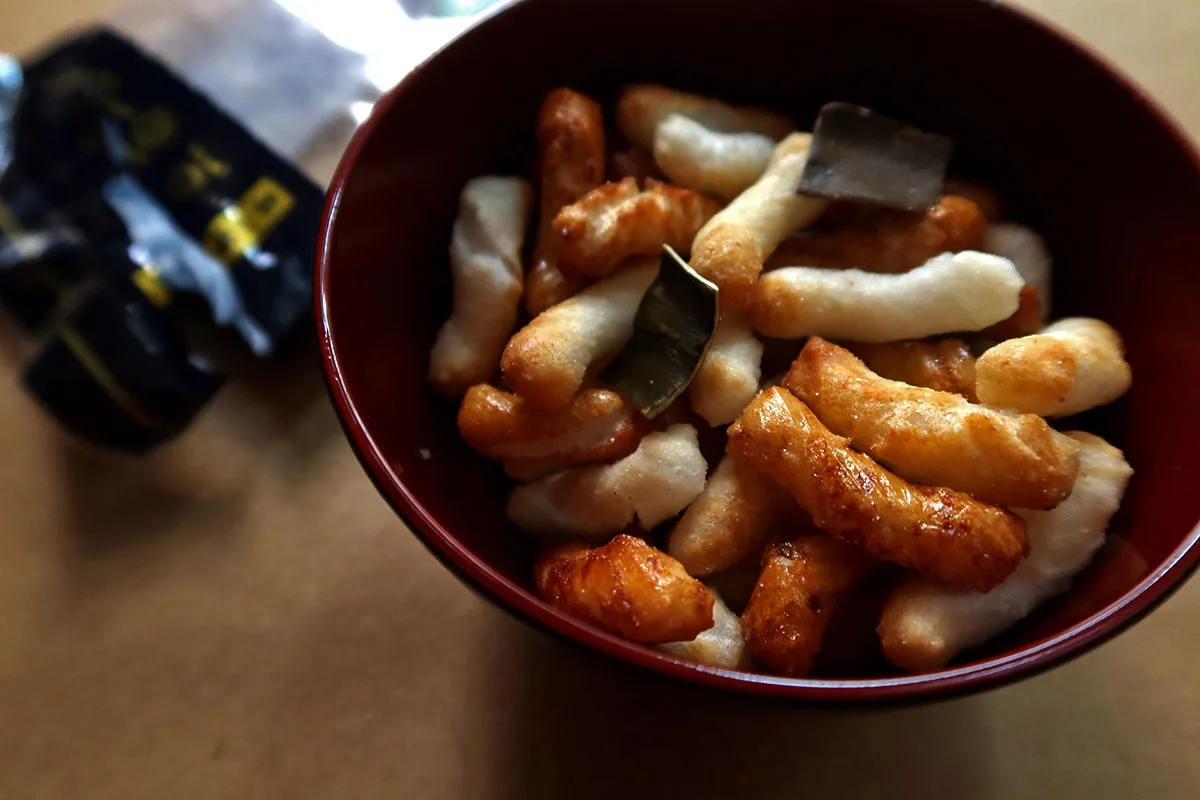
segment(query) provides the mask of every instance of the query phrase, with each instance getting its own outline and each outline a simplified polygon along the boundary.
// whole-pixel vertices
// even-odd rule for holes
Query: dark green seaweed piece
[[[912,211],[925,210],[939,201],[954,141],[944,136],[927,133],[853,104],[838,102],[823,106],[817,119],[809,155],[798,190],[800,194],[850,200],[860,200]]]
[[[698,274],[669,246],[664,245],[659,275],[643,297],[637,312],[631,339],[611,363],[598,376],[636,405],[647,418],[652,418],[662,411],[687,388],[707,353],[720,317],[718,287]]]

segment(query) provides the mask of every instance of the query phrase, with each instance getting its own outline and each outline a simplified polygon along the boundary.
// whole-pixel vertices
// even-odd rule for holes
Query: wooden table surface
[[[0,678],[0,799],[78,799],[588,797],[660,795],[852,798],[1186,798],[1200,796],[1200,581],[1194,581],[1142,624],[1074,663],[1015,686],[930,707],[854,713],[773,708],[667,684],[593,658],[531,632],[463,588],[409,536],[366,479],[342,437],[310,351],[227,388],[183,438],[142,461],[88,453],[66,441],[19,389],[20,344],[10,328],[0,329]],[[1027,5],[1086,39],[1150,90],[1195,136],[1200,134],[1200,0],[1030,0]],[[25,52],[73,25],[102,16],[115,0],[6,0],[0,13],[0,51]]]

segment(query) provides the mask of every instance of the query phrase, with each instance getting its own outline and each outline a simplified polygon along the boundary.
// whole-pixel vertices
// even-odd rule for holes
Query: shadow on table
[[[324,449],[342,444],[342,436],[322,382],[315,346],[305,341],[272,360],[258,360],[246,353],[230,362],[230,380],[181,435],[141,456],[105,451],[63,437],[54,458],[58,465],[58,480],[64,488],[72,554],[82,560],[126,549],[156,546],[153,542],[189,535],[211,537],[229,536],[237,529],[256,483],[265,479],[285,480],[311,463]]]
[[[290,475],[297,470],[304,470],[310,459],[332,444],[343,445],[345,441],[323,379],[319,352],[315,339],[305,337],[275,357],[264,360],[255,358],[242,349],[229,369],[229,383],[225,388],[224,411],[219,422],[243,443],[258,449],[272,448],[272,466]]]
[[[507,670],[509,689],[524,696],[524,712],[513,715],[519,726],[496,737],[497,757],[507,765],[495,771],[505,782],[495,787],[495,796],[514,798],[713,797],[811,797],[816,798],[907,797],[927,799],[972,797],[988,779],[989,746],[974,702],[952,701],[932,706],[871,711],[843,711],[783,706],[744,699],[648,675],[540,637],[520,637]]]

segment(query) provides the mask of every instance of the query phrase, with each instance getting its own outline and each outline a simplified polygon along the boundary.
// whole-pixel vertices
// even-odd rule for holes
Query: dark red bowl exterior
[[[1183,581],[1198,561],[1200,452],[1200,163],[1182,135],[1140,92],[1080,47],[1010,8],[971,0],[523,0],[490,17],[427,62],[384,98],[350,145],[331,189],[317,256],[315,305],[328,386],[355,449],[378,488],[436,555],[476,589],[526,620],[628,662],[700,683],[762,695],[813,701],[877,701],[939,696],[991,686],[1056,664],[1119,632]],[[497,469],[470,451],[456,435],[454,406],[434,396],[426,384],[427,353],[449,306],[447,244],[459,190],[469,177],[486,172],[525,172],[533,152],[533,125],[540,98],[553,86],[570,85],[610,102],[616,87],[631,80],[660,82],[781,109],[808,126],[818,105],[833,98],[860,103],[931,130],[952,134],[959,144],[954,167],[998,186],[1018,214],[1046,235],[1056,259],[1056,316],[1085,313],[1107,319],[1125,335],[1136,384],[1123,401],[1077,422],[1123,448],[1137,472],[1105,548],[1071,591],[960,666],[930,675],[796,681],[688,665],[581,624],[542,603],[531,590],[531,546],[501,513],[507,484]]]

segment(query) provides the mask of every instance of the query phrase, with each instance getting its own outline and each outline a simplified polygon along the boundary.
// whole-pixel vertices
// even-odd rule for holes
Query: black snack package
[[[13,128],[13,168],[36,183],[50,205],[67,218],[80,195],[101,193],[130,229],[146,214],[153,214],[154,243],[146,243],[135,230],[116,236],[161,262],[154,265],[169,288],[201,293],[212,305],[217,323],[235,325],[258,355],[267,355],[307,321],[311,291],[311,261],[324,195],[318,186],[248,133],[243,127],[137,47],[102,28],[69,41],[25,67],[25,85]],[[111,243],[114,229],[92,230],[75,220],[95,247]]]
[[[95,445],[138,453],[178,434],[221,386],[221,377],[189,347],[172,300],[183,293],[203,297],[216,324],[233,326],[256,354],[266,357],[307,326],[311,304],[311,262],[323,201],[322,189],[145,52],[112,32],[100,29],[69,40],[14,73],[11,62],[0,61],[0,301],[23,328],[47,336],[23,375],[26,387],[65,428]]]
[[[113,277],[94,287],[59,325],[24,371],[24,383],[32,395],[67,429],[84,440],[103,447],[140,453],[178,434],[219,389],[221,380],[200,357],[191,354],[182,332],[172,315],[149,298],[167,299],[165,294],[141,288],[135,283],[137,272],[125,278]]]
[[[310,329],[311,262],[323,201],[322,189],[351,135],[383,91],[472,22],[476,13],[496,0],[439,0],[414,4],[356,0],[301,4],[288,0],[138,0],[115,10],[110,24],[63,41],[23,66],[0,54],[0,302],[26,331],[48,339],[26,372],[27,387],[63,425],[93,443],[137,452],[171,437],[201,408],[220,380],[194,353],[179,322],[197,312],[235,330],[255,354],[267,356]]]
[[[65,206],[51,201],[39,183],[23,176],[21,165],[13,164],[0,178],[0,301],[27,330],[38,330],[50,322],[60,301],[69,290],[102,271],[102,263],[111,258],[124,265],[128,239],[122,218],[105,201],[100,192],[85,192]]]
[[[33,184],[12,180],[15,171],[11,170],[0,180],[0,300],[23,327],[34,331],[49,322],[63,292],[86,277],[92,249],[84,234],[61,218],[56,219],[46,198]],[[14,187],[5,192],[6,184]]]

